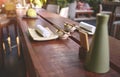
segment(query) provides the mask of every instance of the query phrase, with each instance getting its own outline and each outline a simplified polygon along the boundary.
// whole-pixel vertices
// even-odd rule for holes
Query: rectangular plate
[[[54,34],[48,27],[47,29],[51,32],[51,36],[49,37],[43,37],[38,34],[35,29],[29,28],[28,27],[28,31],[33,40],[38,41],[44,41],[56,39],[58,38],[58,35]]]

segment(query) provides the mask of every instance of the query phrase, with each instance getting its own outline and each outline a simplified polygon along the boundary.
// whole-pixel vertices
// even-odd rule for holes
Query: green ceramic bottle
[[[98,73],[104,73],[108,72],[110,68],[109,65],[109,61],[110,63],[109,58],[109,45],[108,30],[108,25],[109,15],[99,13],[98,15],[97,13],[96,26],[96,30],[94,35],[93,38],[90,48],[90,49],[86,57],[85,68],[89,71],[95,72]]]

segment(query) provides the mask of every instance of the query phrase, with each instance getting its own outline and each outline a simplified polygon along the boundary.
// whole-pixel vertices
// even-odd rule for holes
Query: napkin
[[[84,22],[80,22],[79,25],[80,27],[92,33],[94,33],[96,28],[96,27],[90,24]]]
[[[36,31],[42,35],[44,37],[50,37],[51,36],[51,32],[41,25],[37,25],[36,27]]]

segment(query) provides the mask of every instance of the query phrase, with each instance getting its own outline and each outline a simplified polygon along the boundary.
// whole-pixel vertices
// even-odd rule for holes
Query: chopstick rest
[[[76,30],[76,26],[73,25],[75,24],[71,24],[67,22],[65,22],[64,26],[64,30],[68,32],[74,32]]]
[[[71,36],[70,32],[64,32],[60,30],[58,30],[57,33],[58,34],[60,39],[68,39],[69,36]]]

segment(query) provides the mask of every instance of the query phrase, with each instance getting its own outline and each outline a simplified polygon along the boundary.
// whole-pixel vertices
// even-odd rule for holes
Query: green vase
[[[110,63],[109,58],[109,45],[108,30],[108,25],[109,15],[99,13],[98,15],[97,13],[96,26],[96,30],[94,35],[93,38],[90,48],[89,52],[88,52],[86,57],[85,68],[89,71],[99,73],[104,73],[108,72],[110,68],[109,65],[109,61]]]

